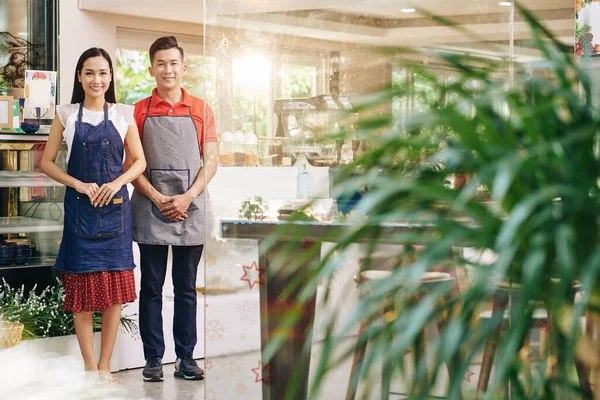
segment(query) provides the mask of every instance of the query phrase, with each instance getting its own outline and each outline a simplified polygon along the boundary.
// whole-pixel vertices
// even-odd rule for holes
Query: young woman
[[[63,236],[55,268],[60,271],[65,293],[63,308],[73,312],[75,329],[83,358],[85,370],[98,375],[100,379],[109,383],[119,383],[110,373],[110,362],[120,321],[122,304],[134,301],[136,297],[133,269],[131,208],[126,184],[137,178],[147,168],[131,106],[116,103],[111,57],[101,48],[90,48],[80,56],[76,69],[71,103],[58,106],[41,163],[42,170],[49,176],[67,187],[64,204],[65,215]],[[94,355],[92,312],[102,311],[101,350],[98,363]],[[68,146],[67,172],[54,164],[63,139]],[[122,166],[125,155],[131,165],[125,173]]]

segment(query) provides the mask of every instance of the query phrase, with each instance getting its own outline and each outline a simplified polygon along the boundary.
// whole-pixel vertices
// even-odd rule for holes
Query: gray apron
[[[144,174],[151,184],[163,195],[172,196],[185,193],[194,182],[203,165],[197,131],[192,116],[190,107],[190,116],[152,116],[148,115],[152,99],[151,95],[142,129],[142,143],[147,164]],[[191,246],[204,244],[205,202],[204,190],[188,207],[188,218],[180,222],[171,222],[163,217],[159,210],[149,198],[135,190],[132,196],[131,202],[133,214],[133,240],[141,244]]]

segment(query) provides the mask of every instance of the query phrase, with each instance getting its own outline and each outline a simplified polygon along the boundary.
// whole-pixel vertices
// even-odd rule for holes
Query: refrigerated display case
[[[41,172],[40,165],[42,154],[46,144],[47,135],[20,135],[0,134],[0,276],[12,287],[20,287],[24,285],[26,289],[31,288],[37,284],[38,291],[56,282],[57,274],[52,268],[56,259],[62,236],[64,211],[63,206],[65,186],[51,179]],[[66,145],[63,143],[56,162],[62,168],[66,167]]]

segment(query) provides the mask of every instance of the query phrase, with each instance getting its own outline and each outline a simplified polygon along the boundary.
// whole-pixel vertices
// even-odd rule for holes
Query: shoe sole
[[[155,376],[149,377],[143,376],[144,383],[145,382],[163,382],[164,380],[164,376]]]
[[[175,377],[187,380],[203,380],[204,378],[204,374],[195,375],[191,376],[188,376],[181,372],[177,371],[175,371],[174,374]]]

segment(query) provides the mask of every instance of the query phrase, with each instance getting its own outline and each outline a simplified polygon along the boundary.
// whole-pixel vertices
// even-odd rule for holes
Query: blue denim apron
[[[131,209],[127,187],[123,186],[115,195],[109,204],[94,208],[87,195],[79,194],[75,189],[68,187],[65,194],[64,209],[65,213],[63,237],[54,268],[60,271],[72,273],[80,273],[129,270],[134,268],[132,248]],[[95,182],[100,186],[114,180],[124,172],[122,167],[124,146],[121,136],[108,117],[108,104],[104,104],[104,120],[96,126],[82,121],[83,103],[80,104],[77,123],[66,173],[85,183]]]

